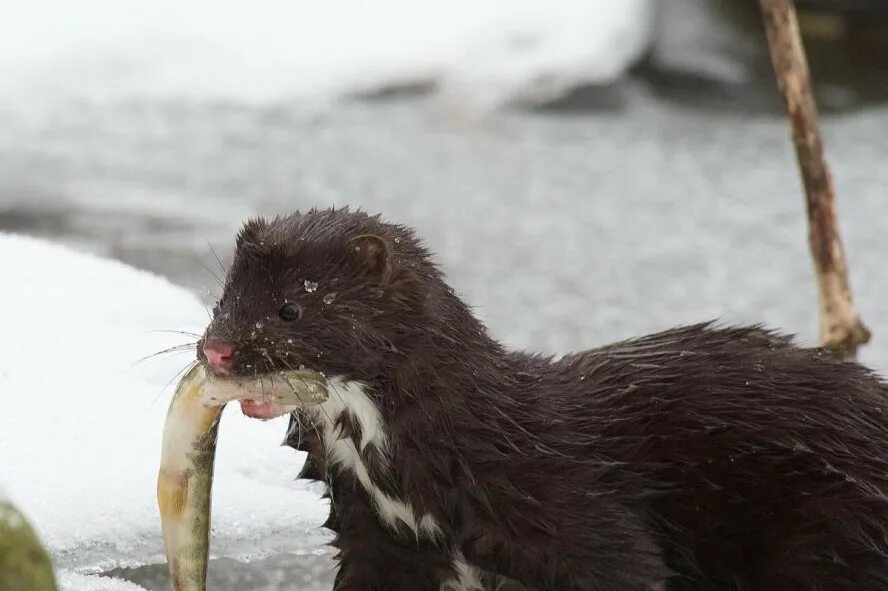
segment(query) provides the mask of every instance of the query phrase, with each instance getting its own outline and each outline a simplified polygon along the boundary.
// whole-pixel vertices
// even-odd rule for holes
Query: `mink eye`
[[[279,311],[279,316],[282,320],[290,322],[302,319],[303,311],[300,305],[294,304],[285,304]]]

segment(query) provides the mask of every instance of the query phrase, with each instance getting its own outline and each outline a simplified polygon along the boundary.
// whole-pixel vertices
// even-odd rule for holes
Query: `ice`
[[[545,0],[337,0],[331,2],[258,0],[254,2],[182,0],[159,0],[150,3],[112,0],[6,0],[0,21],[0,91],[26,104],[28,97],[147,98],[206,100],[240,100],[264,102],[374,90],[400,84],[431,82],[457,90],[460,96],[492,101],[548,97],[578,83],[611,81],[636,60],[649,42],[652,0],[564,0],[555,8]]]
[[[207,319],[206,311],[191,293],[151,274],[32,238],[0,234],[0,268],[5,269],[0,301],[3,337],[0,341],[0,479],[8,493],[42,537],[71,589],[106,589],[107,580],[81,578],[69,573],[93,574],[107,568],[162,561],[162,544],[154,492],[163,422],[177,372],[195,357],[191,346],[181,354],[162,355],[139,362],[146,355],[197,338],[161,330],[200,332]],[[242,558],[256,555],[261,540],[262,553],[315,547],[323,537],[319,527],[326,515],[326,504],[294,479],[303,460],[296,451],[279,445],[287,427],[284,419],[264,423],[244,418],[236,407],[225,411],[220,432],[214,493],[213,555]],[[120,584],[113,589],[134,589]]]
[[[83,575],[71,572],[65,571],[58,574],[58,581],[62,591],[145,591],[142,587],[122,580],[106,577]]]

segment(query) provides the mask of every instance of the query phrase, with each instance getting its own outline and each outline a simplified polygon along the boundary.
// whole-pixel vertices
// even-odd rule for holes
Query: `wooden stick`
[[[812,95],[808,65],[801,39],[796,11],[792,0],[759,0],[764,19],[771,57],[780,89],[784,98],[805,191],[809,229],[809,242],[819,287],[820,340],[823,345],[849,359],[854,359],[859,346],[868,342],[871,334],[861,320],[853,304],[842,243],[840,235],[832,180],[825,159],[822,141],[818,126],[816,106]]]

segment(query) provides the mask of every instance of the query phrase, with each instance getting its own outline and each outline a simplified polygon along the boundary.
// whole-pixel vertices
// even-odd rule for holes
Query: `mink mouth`
[[[293,404],[292,395],[289,400],[281,392],[292,389],[292,377],[284,377],[285,368],[263,368],[262,372],[235,366],[222,372],[201,358],[200,363],[215,380],[230,386],[228,401],[240,403],[241,411],[246,417],[263,421],[268,421],[289,414],[299,407]],[[308,370],[303,365],[298,370]],[[281,377],[285,380],[282,386]]]
[[[241,413],[250,418],[265,421],[271,420],[290,413],[291,411],[285,408],[278,403],[265,401],[259,401],[251,399],[240,400]]]
[[[249,418],[263,421],[267,421],[275,419],[290,413],[292,409],[286,408],[279,403],[272,400],[260,398],[246,398],[237,400],[240,404],[242,414]],[[270,377],[281,370],[271,369],[264,370],[266,371],[238,374],[233,374],[225,377],[256,379],[261,384],[263,379]]]

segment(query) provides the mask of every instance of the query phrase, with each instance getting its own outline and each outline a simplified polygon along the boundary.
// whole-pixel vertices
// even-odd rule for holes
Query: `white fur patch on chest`
[[[455,576],[443,582],[440,587],[439,591],[485,591],[485,587],[480,578],[478,570],[467,563],[463,555],[458,551],[454,556],[452,564]]]
[[[323,404],[308,409],[320,429],[329,462],[352,472],[371,498],[381,521],[392,530],[399,531],[402,524],[411,530],[418,539],[421,535],[435,540],[442,532],[433,517],[427,514],[418,516],[410,503],[393,497],[384,492],[374,483],[361,455],[362,451],[372,444],[382,457],[386,457],[388,440],[382,415],[374,402],[360,383],[333,378],[329,380],[330,395]],[[359,425],[361,436],[357,446],[351,437],[342,437],[335,422],[344,413],[348,413],[351,420]]]

